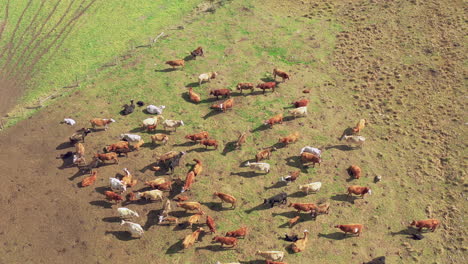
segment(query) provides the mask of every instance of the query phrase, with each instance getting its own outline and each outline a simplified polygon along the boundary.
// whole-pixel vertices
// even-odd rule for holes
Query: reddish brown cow
[[[174,60],[170,61],[167,61],[164,63],[170,65],[174,70],[175,68],[176,67],[184,67],[185,65],[185,61],[183,60]]]
[[[190,189],[192,184],[195,182],[195,175],[193,171],[190,171],[187,175],[185,181],[185,183],[183,187],[181,192],[184,192]]]
[[[265,90],[270,89],[272,89],[272,92],[274,92],[276,86],[276,82],[264,82],[266,83],[261,83],[257,85],[257,88],[261,89],[262,91],[263,89],[263,95],[265,92]]]
[[[208,139],[209,135],[209,133],[205,131],[202,132],[201,132],[194,134],[185,136],[185,138],[193,141],[197,141],[205,139]]]
[[[94,157],[98,159],[102,162],[109,160],[114,160],[118,165],[118,162],[117,153],[113,152],[109,152],[111,153],[99,154],[99,153],[94,155]]]
[[[282,113],[277,115],[276,115],[273,117],[269,119],[264,122],[264,125],[270,125],[270,127],[271,129],[273,125],[278,123],[281,124],[282,124],[283,120],[283,115]]]
[[[231,237],[222,237],[216,236],[211,240],[213,241],[221,243],[221,247],[223,247],[225,245],[232,245],[232,247],[236,247],[237,245],[237,238]]]
[[[288,207],[292,207],[297,210],[299,211],[297,212],[305,211],[303,212],[308,212],[316,208],[317,206],[315,204],[311,203],[290,203]]]
[[[213,95],[217,97],[216,98],[217,100],[219,96],[230,97],[231,90],[227,89],[218,89],[214,90],[211,90],[209,94],[209,95]]]
[[[219,104],[214,104],[210,107],[213,109],[215,109],[222,110],[224,112],[226,112],[227,109],[231,109],[233,107],[234,103],[234,99],[232,98],[229,99]]]
[[[207,148],[209,146],[213,146],[216,150],[218,147],[218,142],[216,140],[212,139],[205,139],[200,141],[200,144],[203,145]]]
[[[370,195],[372,194],[371,189],[367,187],[357,186],[358,185],[355,185],[348,187],[348,196],[351,196],[352,194],[359,195],[363,198],[364,198],[364,195],[368,193]]]
[[[316,155],[311,153],[305,152],[304,151],[301,155],[301,162],[304,164],[309,163],[313,163],[313,167],[315,167],[315,164],[318,163],[320,167],[320,163],[322,162],[322,159]]]
[[[242,228],[232,231],[230,231],[226,233],[226,237],[237,237],[235,238],[241,237],[245,238],[245,237],[247,233],[247,227],[240,227]]]
[[[346,233],[357,234],[359,237],[361,233],[363,228],[363,225],[359,224],[350,224],[346,225],[336,225],[335,228],[338,228],[344,232],[345,232],[345,236],[348,234]]]
[[[118,202],[123,200],[123,197],[120,195],[112,191],[105,191],[104,193],[106,197],[107,200],[111,200],[112,202],[112,200]]]
[[[129,142],[125,141],[120,141],[116,143],[106,147],[106,150],[109,152],[116,151],[118,149],[126,149],[130,150],[129,146]]]
[[[216,225],[213,218],[211,216],[207,215],[206,223],[209,228],[211,233],[215,233],[216,231]]]
[[[347,170],[349,175],[352,177],[356,178],[354,179],[359,179],[361,176],[361,168],[356,165],[351,165]]]
[[[251,90],[252,93],[254,89],[254,87],[255,87],[253,83],[238,83],[236,87],[236,88],[238,88],[236,89],[241,91],[241,95],[243,92],[243,90]]]
[[[292,105],[294,105],[295,108],[307,106],[308,105],[310,101],[307,99],[301,99],[301,100],[293,102]]]
[[[413,220],[410,225],[411,226],[415,226],[420,229],[419,230],[421,233],[422,229],[422,228],[426,228],[432,230],[430,231],[434,232],[436,228],[440,225],[440,221],[439,221],[435,219],[429,219],[427,220],[421,220],[417,221]]]
[[[287,79],[288,80],[290,79],[289,74],[288,74],[285,72],[279,69],[276,69],[276,67],[273,71],[273,76],[276,81],[276,76],[277,76],[281,77],[283,82]]]

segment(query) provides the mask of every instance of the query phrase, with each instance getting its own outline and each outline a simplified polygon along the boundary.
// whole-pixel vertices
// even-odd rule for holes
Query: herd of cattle
[[[123,168],[124,174],[122,178],[109,178],[109,190],[104,192],[106,199],[120,203],[130,204],[142,199],[152,201],[162,201],[161,213],[155,221],[161,225],[186,225],[190,228],[204,219],[210,233],[216,233],[216,224],[213,218],[203,210],[199,202],[189,201],[189,197],[183,194],[190,190],[196,179],[203,172],[203,163],[198,159],[192,159],[195,163],[186,176],[185,181],[160,177],[143,183],[152,190],[137,192],[129,192],[127,188],[132,188],[139,182],[127,168]],[[141,136],[136,134],[120,134],[121,141],[105,147],[105,153],[97,153],[86,163],[84,142],[88,134],[93,131],[89,128],[82,128],[68,138],[75,147],[75,152],[69,152],[60,158],[73,158],[73,164],[89,175],[82,180],[81,187],[93,185],[97,178],[98,173],[97,169],[101,163],[112,161],[118,165],[120,155],[127,156],[129,152],[138,151],[144,143]],[[142,128],[148,132],[154,131],[159,124],[166,130],[185,126],[183,120],[167,120],[161,115],[166,106],[147,105],[146,112],[156,115],[142,121]],[[329,213],[330,203],[289,203],[288,207],[296,209],[298,214],[288,221],[290,228],[302,218],[301,212],[305,212],[314,218],[320,215]],[[156,161],[151,168],[155,171],[165,170],[172,174],[186,153],[182,151],[171,151],[156,157]],[[118,207],[117,212],[121,218],[121,225],[125,226],[132,236],[141,237],[145,230],[138,224],[127,220],[140,217],[138,213],[125,207]],[[256,86],[264,92],[270,88],[273,92],[278,83],[275,77],[280,76],[283,82],[290,79],[290,74],[275,68],[273,74],[274,81],[255,85],[251,83],[239,83],[236,88],[241,93],[245,90],[253,91]],[[266,173],[270,173],[270,164],[262,161],[270,158],[276,147],[262,149],[255,157],[255,162],[246,162],[243,166]],[[212,241],[235,248],[238,244],[238,238],[245,238],[249,228],[243,226],[236,230],[228,232],[223,236],[215,236]],[[299,153],[302,166],[320,164],[322,161],[322,149],[306,146]],[[194,213],[184,222],[170,214],[175,209],[172,200],[164,196],[164,191],[173,191],[173,184],[182,186],[181,193],[174,198],[176,202],[175,206]],[[359,135],[366,125],[366,121],[362,118],[350,132],[341,136],[349,145],[362,146],[366,139]],[[228,99],[221,103],[212,105],[211,108],[223,111],[233,108],[234,104],[230,89],[217,89],[209,93],[216,97],[222,96]],[[211,138],[208,132],[203,131],[194,134],[186,135],[185,139],[216,149],[219,145],[218,141]],[[302,238],[286,235],[286,240],[293,242],[289,248],[295,253],[305,251],[309,237],[309,233],[306,229]],[[266,259],[266,263],[281,264],[285,252],[279,251],[257,251],[256,254]],[[294,118],[307,115],[308,99],[302,99],[292,103],[294,109],[288,111]],[[207,232],[204,228],[200,227],[182,239],[182,247],[186,249],[193,246],[202,232]],[[358,236],[362,233],[363,224],[343,224],[334,226],[343,231],[345,236],[349,233]],[[360,195],[363,199],[366,194],[372,195],[371,188],[364,186],[352,185],[347,188],[347,195]],[[421,229],[427,228],[433,231],[440,224],[438,220],[431,219],[427,220],[413,221],[410,225]],[[277,204],[287,204],[287,193],[283,192],[264,200],[264,205],[273,207]],[[102,128],[106,131],[115,120],[95,118],[89,121],[93,129]],[[213,196],[230,205],[232,209],[236,208],[237,199],[230,194],[214,192]],[[323,185],[320,181],[302,185],[297,188],[306,194],[319,191]],[[152,144],[168,144],[170,132],[151,134]],[[286,146],[297,141],[300,135],[296,132],[279,139],[279,143]],[[263,125],[271,127],[284,121],[282,112],[265,121]],[[287,184],[294,183],[300,175],[301,169],[279,179]],[[351,165],[347,170],[352,178],[359,179],[363,173],[358,165]],[[218,73],[210,72],[199,75],[199,85],[216,77]],[[132,99],[129,105],[124,105],[121,115],[131,114],[136,107]],[[247,133],[242,133],[238,138],[234,148],[240,149],[247,139]],[[190,88],[188,92],[191,102],[200,103],[200,96]],[[184,67],[185,60],[174,60],[165,62],[172,67]],[[204,50],[200,47],[190,53],[193,57],[204,56]],[[70,125],[77,124],[73,119],[65,118],[63,122]],[[145,104],[140,101],[136,104],[141,107]]]

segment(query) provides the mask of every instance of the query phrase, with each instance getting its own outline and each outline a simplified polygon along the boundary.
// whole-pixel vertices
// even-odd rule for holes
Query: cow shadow
[[[185,56],[183,60],[185,61],[189,61],[196,60],[194,59],[196,58],[191,55],[187,55],[186,58]]]
[[[278,216],[282,216],[290,219],[295,217],[299,215],[302,216],[301,214],[296,211],[287,211],[289,212],[273,213],[272,214],[273,217]]]
[[[298,192],[295,192],[291,194],[288,195],[288,197],[296,198],[300,198],[308,196],[307,195],[307,194],[301,191],[296,191]]]
[[[136,133],[141,132],[139,133],[146,131],[146,128],[141,126],[139,127],[134,128],[130,130],[129,129],[129,133]]]
[[[85,171],[79,169],[75,174],[68,178],[71,182],[72,181],[81,176],[83,176],[87,174]],[[82,187],[81,185],[81,181],[79,184],[80,184],[80,187]]]
[[[341,240],[354,237],[355,236],[349,235],[345,235],[345,233],[343,232],[333,232],[335,233],[324,234],[320,233],[319,232],[318,237],[321,237],[329,239],[337,240]]]
[[[197,142],[191,141],[186,141],[188,142],[177,144],[173,144],[173,146],[180,147],[188,147],[193,146],[198,144]]]
[[[339,139],[340,141],[343,140],[344,136],[347,136],[354,135],[353,129],[350,127],[349,127],[345,129]]]
[[[223,204],[220,202],[204,202],[206,203],[201,203],[201,204],[206,206],[210,209],[214,211],[221,212],[221,211],[225,211],[235,209],[233,208],[227,207],[223,207]]]
[[[175,71],[179,69],[173,68],[167,68],[165,69],[160,70],[156,69],[155,72],[163,72],[165,73]]]
[[[347,202],[352,203],[350,204],[355,204],[355,200],[356,200],[359,198],[355,196],[349,196],[346,194],[338,194],[331,197],[329,198],[336,201]]]
[[[375,258],[372,260],[368,262],[363,262],[363,264],[384,264],[388,262],[386,262],[386,258],[385,256],[381,256],[376,258]]]
[[[102,218],[103,223],[104,222],[113,223],[119,223],[121,222],[121,218],[119,217],[106,217]]]
[[[204,250],[208,250],[213,252],[217,252],[229,250],[235,250],[236,248],[227,247],[223,247],[220,245],[207,245],[209,246],[200,247],[196,247],[195,250],[197,251]]]
[[[200,147],[192,149],[185,151],[188,153],[193,152],[202,153],[204,152],[216,150],[217,149],[211,148]]]
[[[108,234],[114,235],[113,236],[122,241],[127,241],[139,239],[139,237],[132,237],[130,232],[125,231],[107,231],[105,232],[106,236]]]
[[[265,262],[265,260],[252,260],[250,261],[241,261],[238,263],[245,264],[264,264]]]
[[[391,232],[389,233],[393,236],[398,235],[407,235],[409,236],[417,233],[416,231],[418,230],[408,227],[406,228],[405,228],[397,232]]]
[[[202,103],[212,103],[217,101],[218,99],[215,98],[217,97],[210,97],[205,99],[204,99],[199,102]]]
[[[110,187],[106,186],[102,186],[100,187],[96,187],[95,190],[97,192],[103,195],[104,195],[105,191],[107,191],[111,190]]]
[[[56,147],[56,150],[60,150],[72,147],[74,146],[71,142],[67,141],[68,142],[64,142],[60,144]]]
[[[166,254],[170,255],[178,253],[182,253],[183,247],[182,240],[179,240],[168,248],[165,253]]]
[[[262,203],[250,209],[246,210],[243,211],[246,212],[248,214],[252,213],[254,211],[261,211],[266,210],[272,208],[266,204]]]
[[[287,186],[287,183],[282,181],[279,181],[277,182],[271,186],[269,187],[264,187],[265,190],[280,188]],[[289,197],[291,197],[290,194]]]
[[[250,131],[251,133],[260,132],[267,130],[271,128],[269,125],[261,124],[263,125],[261,125],[258,127]]]
[[[259,79],[263,82],[276,82],[276,81],[274,78],[270,77],[264,77]],[[277,84],[277,86],[279,85],[278,81],[276,84]]]
[[[267,174],[265,172],[265,174],[254,172],[256,171],[249,171],[247,172],[237,172],[235,173],[231,172],[230,175],[235,175],[240,176],[246,178],[251,178]]]
[[[301,172],[306,173],[308,172],[307,167],[302,165],[301,158],[300,156],[292,156],[285,159],[284,160],[286,161],[286,165],[290,166],[291,167],[297,168],[301,170]]]
[[[173,211],[168,214],[174,217],[181,218],[182,218],[190,216],[196,213],[198,211],[187,211],[187,212],[183,210],[179,210],[181,211]]]
[[[160,210],[150,210],[147,214],[147,219],[144,225],[142,226],[145,231],[148,231],[152,226],[157,225],[158,220],[158,216],[161,214],[162,210],[163,209],[158,209]]]
[[[222,113],[224,112],[216,109],[214,109],[212,110],[204,116],[202,118],[206,120],[207,119],[209,118],[217,115]]]
[[[200,86],[198,82],[194,82],[187,84],[186,87],[192,87],[190,88],[199,87]]]
[[[292,121],[298,119],[296,118],[301,118],[300,117],[296,117],[295,119],[295,117],[291,116],[285,116],[283,119],[284,122]],[[301,116],[301,117],[305,117],[306,116]]]
[[[233,151],[236,150],[236,145],[237,141],[231,141],[226,143],[224,148],[221,154],[224,156],[226,156],[228,153]]]
[[[99,206],[105,208],[112,209],[112,207],[114,204],[104,200],[95,200],[97,201],[92,201],[88,203],[95,206]]]
[[[327,146],[323,149],[327,150],[330,149],[337,149],[343,151],[350,151],[356,149],[356,147],[352,147],[348,145],[344,144],[342,144],[340,145]]]

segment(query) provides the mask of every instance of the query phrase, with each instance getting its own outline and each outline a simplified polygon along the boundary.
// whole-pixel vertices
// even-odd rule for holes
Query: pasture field
[[[32,116],[0,132],[0,164],[3,182],[0,186],[1,221],[5,227],[1,231],[0,263],[211,263],[220,262],[265,263],[255,255],[255,250],[280,250],[287,252],[284,261],[288,263],[361,263],[385,256],[387,263],[466,263],[466,175],[465,82],[463,78],[466,50],[463,44],[465,27],[462,1],[295,1],[267,1],[235,0],[231,1],[214,1],[216,9],[209,12],[196,12],[191,22],[170,21],[147,32],[168,32],[153,47],[132,50],[121,54],[110,52],[107,57],[128,55],[113,67],[106,67],[65,95],[55,100]],[[141,214],[137,221],[146,231],[141,239],[132,239],[120,224],[115,205],[105,200],[109,177],[120,176],[127,167],[140,182],[131,190],[144,189],[143,182],[162,175],[149,169],[156,155],[172,150],[186,151],[187,155],[171,177],[184,179],[194,157],[203,161],[204,170],[187,194],[192,200],[201,202],[204,211],[216,221],[218,235],[246,225],[250,232],[235,249],[223,249],[211,242],[213,235],[207,234],[191,248],[182,251],[181,240],[193,230],[179,226],[158,226],[156,221],[162,206],[161,202],[131,204],[127,206]],[[140,150],[120,159],[118,165],[106,164],[98,168],[98,178],[94,186],[80,188],[79,183],[86,176],[55,157],[73,149],[67,142],[67,137],[96,117],[116,119],[108,131],[93,132],[85,139],[86,157],[117,141],[119,133],[128,132],[140,134],[146,142]],[[128,116],[118,115],[122,105],[132,99],[166,107],[162,115],[167,119],[183,120],[186,125],[170,133],[158,128],[158,133],[169,133],[170,140],[166,146],[152,146],[149,134],[140,128],[141,121],[149,116],[140,108]],[[263,199],[285,191],[290,202],[330,202],[330,214],[318,216],[315,220],[306,215],[291,229],[285,223],[297,214],[288,206],[262,207]],[[269,174],[255,173],[242,165],[262,149],[277,144],[278,138],[296,131],[302,135],[299,141],[275,151],[268,163],[273,167]],[[274,67],[290,72],[291,78],[274,91],[238,94],[235,88],[236,83],[271,81]],[[362,148],[351,149],[338,140],[344,130],[355,125],[363,117],[369,123],[361,133],[367,140]],[[223,114],[209,108],[216,100],[208,95],[210,89],[232,88],[235,106]],[[419,241],[409,238],[415,230],[406,228],[410,220],[437,218],[443,223],[435,232],[423,232],[424,239]],[[301,148],[307,145],[323,148],[323,163],[315,168],[302,168],[298,155]],[[309,244],[304,252],[293,254],[286,249],[290,243],[279,238],[286,233],[302,234],[305,228],[310,231]],[[183,136],[205,130],[222,144],[216,151],[190,143]],[[292,100],[310,98],[307,117],[291,118],[288,113]],[[359,223],[365,225],[361,237],[346,237],[333,225]],[[372,194],[364,199],[346,197],[346,188],[350,185],[370,186]],[[214,191],[229,193],[238,198],[238,208],[230,209],[211,196]],[[298,192],[298,184],[322,181],[322,190],[306,196]],[[287,185],[277,184],[280,177],[299,169],[302,173],[297,182]],[[283,123],[270,129],[262,125],[264,120],[283,112],[286,117]],[[364,170],[360,180],[350,180],[345,170],[354,163]],[[219,77],[199,86],[197,76],[208,71],[218,71]],[[164,61],[183,58],[187,59],[184,69],[170,70]],[[247,131],[250,136],[241,150],[234,150],[233,145],[239,134]],[[189,60],[189,52],[200,45],[205,49],[205,57]],[[200,104],[190,103],[187,86],[203,97]],[[65,117],[74,118],[79,124],[74,127],[57,124]],[[189,215],[176,208],[174,215],[185,221]],[[176,196],[182,186],[177,186],[168,196]],[[373,182],[376,175],[383,177],[381,182]],[[179,30],[167,31],[182,24]],[[104,30],[96,23],[96,31]]]

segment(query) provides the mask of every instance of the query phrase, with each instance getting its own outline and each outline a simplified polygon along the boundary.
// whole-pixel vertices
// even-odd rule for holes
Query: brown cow
[[[170,61],[167,61],[164,63],[170,65],[174,70],[175,68],[176,67],[184,67],[185,65],[185,61],[183,60],[174,60]]]
[[[269,119],[264,122],[264,125],[270,125],[270,127],[271,129],[273,125],[278,123],[281,124],[282,124],[283,120],[283,115],[282,113],[277,115],[276,115],[273,117]]]
[[[413,220],[410,225],[411,226],[417,226],[415,227],[419,228],[419,232],[421,232],[423,227],[431,230],[433,232],[434,232],[436,228],[440,225],[440,221],[439,221],[435,219],[429,219],[427,220],[421,220],[417,221]]]
[[[293,102],[292,105],[294,105],[295,108],[307,106],[308,105],[310,101],[307,99],[301,99],[301,100]]]
[[[345,232],[345,236],[348,234],[346,233],[357,234],[359,237],[361,233],[363,228],[363,225],[359,224],[350,224],[346,225],[337,225],[333,227],[338,228],[344,232]]]
[[[209,95],[213,95],[216,96],[216,99],[219,99],[219,96],[230,97],[231,90],[227,89],[217,89],[215,90],[211,90],[209,94]]]
[[[226,112],[226,110],[232,108],[234,104],[234,99],[232,98],[229,99],[219,104],[214,104],[210,107],[213,109],[215,109],[222,110],[224,112]]]
[[[273,71],[273,76],[276,81],[276,76],[277,76],[281,77],[283,82],[287,79],[288,80],[290,79],[289,74],[288,74],[285,72],[279,69],[275,68]]]
[[[207,148],[209,146],[213,146],[216,150],[218,147],[218,142],[216,140],[212,139],[205,139],[200,141],[200,144],[203,145]]]
[[[111,153],[99,154],[99,153],[94,155],[94,157],[98,159],[102,162],[110,160],[114,160],[118,165],[118,162],[117,153],[113,152],[109,152]]]
[[[246,142],[247,135],[248,134],[244,132],[244,133],[241,134],[238,139],[235,145],[237,150],[238,149]]]
[[[195,103],[199,103],[201,100],[200,94],[199,96],[198,94],[194,92],[192,87],[190,87],[189,90],[189,96],[191,101]]]
[[[367,187],[357,186],[358,185],[355,185],[348,187],[348,196],[351,196],[352,194],[359,195],[363,198],[364,198],[364,195],[368,193],[370,195],[372,194],[371,189]]]
[[[254,89],[254,87],[255,87],[253,83],[238,83],[236,87],[236,88],[238,88],[236,89],[241,91],[241,95],[243,92],[243,90],[251,90],[252,93]]]
[[[320,165],[322,161],[322,159],[316,155],[311,153],[305,152],[304,151],[301,155],[301,162],[304,164],[309,163],[313,163],[313,167],[315,167],[315,164],[318,163],[320,167]]]
[[[213,241],[221,243],[221,247],[222,247],[226,244],[227,245],[232,245],[232,247],[236,247],[237,245],[237,238],[231,237],[222,237],[216,236],[211,240]]]
[[[185,136],[185,138],[193,141],[197,141],[205,139],[208,139],[209,135],[209,133],[205,131],[202,132],[201,132],[194,134]]]
[[[272,152],[278,150],[274,147],[270,147],[270,148],[265,149],[261,151],[256,154],[256,162],[258,162],[265,159],[269,159],[271,157],[272,153]]]
[[[262,90],[263,90],[263,95],[265,92],[265,90],[270,89],[272,89],[272,92],[274,92],[276,86],[276,82],[266,82],[264,83],[258,84],[257,87],[258,88]]]
[[[299,212],[303,211],[305,212],[309,212],[317,207],[315,204],[311,203],[290,203],[288,207],[292,207],[298,211]]]
[[[351,165],[347,170],[349,175],[352,177],[356,178],[354,179],[359,179],[361,176],[361,168],[356,165]]]
[[[230,231],[226,233],[226,237],[237,237],[235,238],[241,237],[245,238],[245,237],[247,233],[247,227],[240,227],[242,228],[232,231]]]

